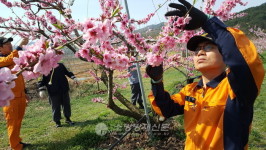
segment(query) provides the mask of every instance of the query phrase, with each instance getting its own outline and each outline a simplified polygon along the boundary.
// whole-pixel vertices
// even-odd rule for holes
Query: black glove
[[[22,51],[23,50],[22,47],[18,46],[16,48],[17,51]]]
[[[158,80],[162,79],[163,75],[163,68],[162,64],[159,66],[151,67],[153,66],[149,65],[146,67],[146,72],[151,79],[155,81],[160,81]]]
[[[170,3],[169,6],[170,7],[178,9],[176,10],[170,11],[165,14],[165,16],[175,16],[184,17],[187,13],[188,12],[190,17],[192,18],[189,23],[190,24],[186,24],[184,28],[186,30],[193,30],[202,27],[202,25],[206,22],[208,18],[207,15],[198,9],[194,7],[189,3],[185,0],[178,0],[179,2],[183,4],[184,5],[174,3]]]

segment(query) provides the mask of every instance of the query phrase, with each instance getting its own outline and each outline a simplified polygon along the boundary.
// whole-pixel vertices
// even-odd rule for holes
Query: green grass
[[[91,102],[91,98],[103,96],[106,99],[106,95],[93,94],[92,91],[95,91],[96,87],[89,85],[84,85],[76,89],[72,89],[73,93],[71,102],[72,108],[72,119],[77,123],[73,126],[67,126],[62,119],[63,127],[61,128],[55,128],[55,124],[52,120],[51,106],[49,105],[48,100],[36,100],[30,102],[25,115],[21,131],[21,136],[24,142],[29,142],[34,145],[29,149],[36,150],[75,150],[98,149],[99,144],[104,142],[107,137],[97,134],[95,130],[98,125],[104,123],[107,127],[109,131],[116,131],[123,132],[123,125],[126,123],[135,121],[133,119],[117,115],[111,110],[106,107],[106,105]],[[266,149],[266,101],[265,103],[266,95],[266,80],[264,80],[261,92],[254,105],[254,117],[249,141],[250,149],[253,150],[262,150]],[[177,70],[170,69],[165,72],[164,77],[165,89],[172,93],[176,92],[175,85],[179,82],[185,79]],[[0,150],[8,149],[8,142],[5,121],[1,110],[0,115]],[[146,97],[150,90],[150,81],[147,77],[143,79]],[[181,123],[180,130],[175,135],[184,138],[186,137],[182,131],[182,117],[176,117],[175,120]],[[130,94],[129,86],[125,89],[120,89],[121,93],[127,98],[130,99]],[[127,78],[117,81],[121,83],[128,82]],[[266,52],[262,55],[266,58]],[[264,62],[265,66],[266,69],[266,63]]]
[[[266,96],[266,77],[264,77],[264,80],[261,89],[260,94],[256,100],[254,106],[254,115],[252,127],[250,136],[249,141],[249,145],[251,150],[265,150],[266,148],[266,100],[265,102]],[[264,59],[264,68],[266,71],[266,59]],[[264,52],[262,56],[265,58],[266,58],[266,53]]]
[[[106,124],[110,131],[115,127],[121,125],[132,120],[132,119],[116,115],[113,111],[107,108],[106,105],[91,102],[91,98],[95,97],[104,96],[106,95],[90,95],[85,97],[76,99],[72,98],[71,102],[72,108],[72,118],[75,122],[75,126],[70,126],[65,124],[62,119],[63,128],[55,128],[55,124],[52,120],[51,106],[49,105],[48,100],[39,100],[31,101],[28,106],[26,110],[26,114],[24,118],[22,127],[21,132],[21,136],[24,142],[29,142],[34,145],[29,149],[48,150],[65,150],[69,149],[73,150],[77,149],[87,149],[96,148],[99,143],[103,142],[106,138],[105,136],[97,135],[95,131],[95,127],[100,123]],[[0,150],[8,148],[8,143],[6,127],[2,112],[0,114],[1,121],[0,124]]]

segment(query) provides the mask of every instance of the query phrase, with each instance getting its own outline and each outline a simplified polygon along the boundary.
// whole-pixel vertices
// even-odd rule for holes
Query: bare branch
[[[54,49],[57,50],[58,50],[65,46],[70,44],[80,39],[82,36],[81,36],[77,37],[77,38],[70,41]]]

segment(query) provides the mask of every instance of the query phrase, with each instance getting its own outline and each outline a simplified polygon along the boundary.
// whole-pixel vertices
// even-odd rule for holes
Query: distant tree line
[[[263,3],[262,5],[254,7],[249,8],[238,13],[247,13],[247,15],[243,17],[237,18],[227,21],[226,22],[227,25],[230,26],[240,26],[240,29],[244,31],[245,33],[250,34],[249,29],[255,27],[253,26],[259,27],[265,31],[266,33],[266,3]]]

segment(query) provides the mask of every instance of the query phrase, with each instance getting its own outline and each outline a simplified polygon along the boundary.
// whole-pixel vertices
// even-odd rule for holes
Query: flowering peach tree
[[[179,67],[187,67],[187,65],[182,65],[181,56],[177,53],[185,50],[184,44],[193,36],[202,33],[202,31],[186,31],[182,29],[183,25],[188,23],[191,18],[187,16],[177,18],[173,17],[169,17],[158,36],[154,39],[149,38],[145,38],[139,33],[134,32],[137,24],[146,24],[155,13],[152,13],[142,20],[129,19],[127,14],[122,12],[123,7],[120,5],[118,0],[99,0],[102,12],[97,18],[88,18],[83,22],[79,22],[72,17],[71,9],[66,7],[64,0],[27,0],[15,1],[0,0],[1,3],[12,10],[16,17],[4,18],[0,17],[0,28],[4,29],[1,35],[8,33],[22,37],[28,37],[32,40],[38,40],[32,45],[24,47],[25,51],[19,51],[19,58],[14,58],[15,66],[12,71],[21,72],[26,79],[34,79],[41,75],[47,75],[51,69],[57,67],[57,63],[62,57],[63,53],[62,48],[66,47],[70,49],[76,57],[100,66],[102,70],[102,76],[96,80],[102,80],[108,89],[108,95],[107,106],[119,115],[124,115],[138,119],[142,117],[143,113],[136,107],[129,102],[122,94],[118,92],[116,84],[113,77],[114,71],[121,71],[127,69],[136,59],[134,54],[138,55],[140,61],[146,64],[157,66],[164,62],[164,65]],[[246,5],[240,0],[225,0],[219,9],[215,11],[211,9],[215,3],[215,0],[204,0],[205,7],[204,8],[205,13],[217,16],[224,20],[229,19],[235,15],[231,11],[237,4]],[[0,86],[3,82],[4,89],[8,91],[13,87],[12,78],[4,78],[10,75],[10,71],[6,68],[1,70]],[[1,97],[0,101],[6,101],[12,98],[10,93],[3,98]],[[122,108],[115,104],[114,98],[120,101],[125,107]],[[14,8],[23,10],[25,14],[16,14]],[[96,98],[95,102],[102,102],[103,98]],[[1,87],[0,95],[4,94]],[[59,14],[61,19],[57,19]],[[187,68],[190,73],[191,68]],[[7,104],[3,102],[1,106]]]

